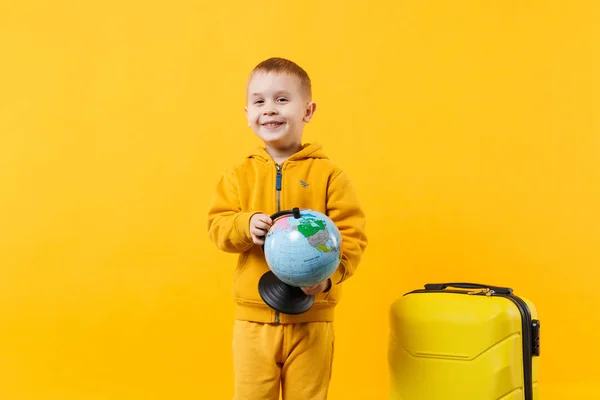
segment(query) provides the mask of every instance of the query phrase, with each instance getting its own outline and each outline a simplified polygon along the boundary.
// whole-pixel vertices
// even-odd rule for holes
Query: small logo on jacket
[[[307,183],[302,180],[300,180],[300,182],[304,188],[308,187],[310,185]]]

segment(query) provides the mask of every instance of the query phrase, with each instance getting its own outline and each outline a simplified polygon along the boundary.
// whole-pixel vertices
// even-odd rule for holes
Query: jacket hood
[[[310,158],[317,159],[328,159],[328,156],[324,152],[321,145],[318,143],[307,143],[302,145],[302,149],[288,158],[288,161],[297,161]],[[247,158],[256,158],[266,162],[273,161],[271,157],[266,150],[265,146],[261,146],[254,150]]]

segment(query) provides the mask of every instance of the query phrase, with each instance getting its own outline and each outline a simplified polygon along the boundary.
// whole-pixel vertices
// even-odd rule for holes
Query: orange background
[[[253,65],[270,56],[290,57],[311,74],[318,110],[306,133],[306,141],[317,140],[353,180],[368,216],[369,248],[356,276],[348,281],[337,315],[337,343],[330,399],[386,399],[388,307],[398,296],[431,281],[462,280],[510,286],[536,303],[542,323],[541,391],[544,399],[600,398],[598,366],[600,230],[600,8],[596,1],[468,1],[210,2],[172,0],[167,5],[138,1],[93,3],[61,0],[54,2],[3,2],[0,17],[0,399],[12,400],[226,399],[231,397],[231,335],[233,308],[229,287],[235,257],[218,251],[206,237],[206,209],[218,176],[258,143],[246,125],[243,110],[246,78]]]

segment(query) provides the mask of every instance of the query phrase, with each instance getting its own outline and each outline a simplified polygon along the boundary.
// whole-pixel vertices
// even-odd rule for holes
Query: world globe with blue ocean
[[[291,286],[302,287],[312,286],[330,277],[337,268],[341,259],[341,246],[342,238],[339,230],[330,218],[321,212],[309,209],[300,210],[299,215],[287,214],[276,219],[265,237],[264,250],[266,261],[274,275],[283,282]]]

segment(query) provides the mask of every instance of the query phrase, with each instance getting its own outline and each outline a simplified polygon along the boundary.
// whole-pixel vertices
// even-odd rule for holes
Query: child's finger
[[[269,216],[265,214],[262,214],[258,216],[257,220],[269,226],[273,225],[272,224],[272,221],[270,217]]]
[[[252,235],[252,239],[255,244],[260,245],[264,244],[264,238],[265,237],[261,236]]]
[[[266,229],[262,229],[255,226],[251,228],[251,234],[252,234],[256,236],[262,236],[266,235]]]
[[[314,286],[306,287],[302,288],[302,289],[305,294],[311,295],[315,294],[316,290],[318,287],[318,285]]]
[[[263,220],[261,220],[261,222],[264,226],[267,230],[268,229],[272,226],[272,222],[270,218],[268,217],[267,217]]]
[[[270,226],[265,222],[263,221],[257,221],[254,225],[255,228],[260,229],[265,231],[269,229]]]

